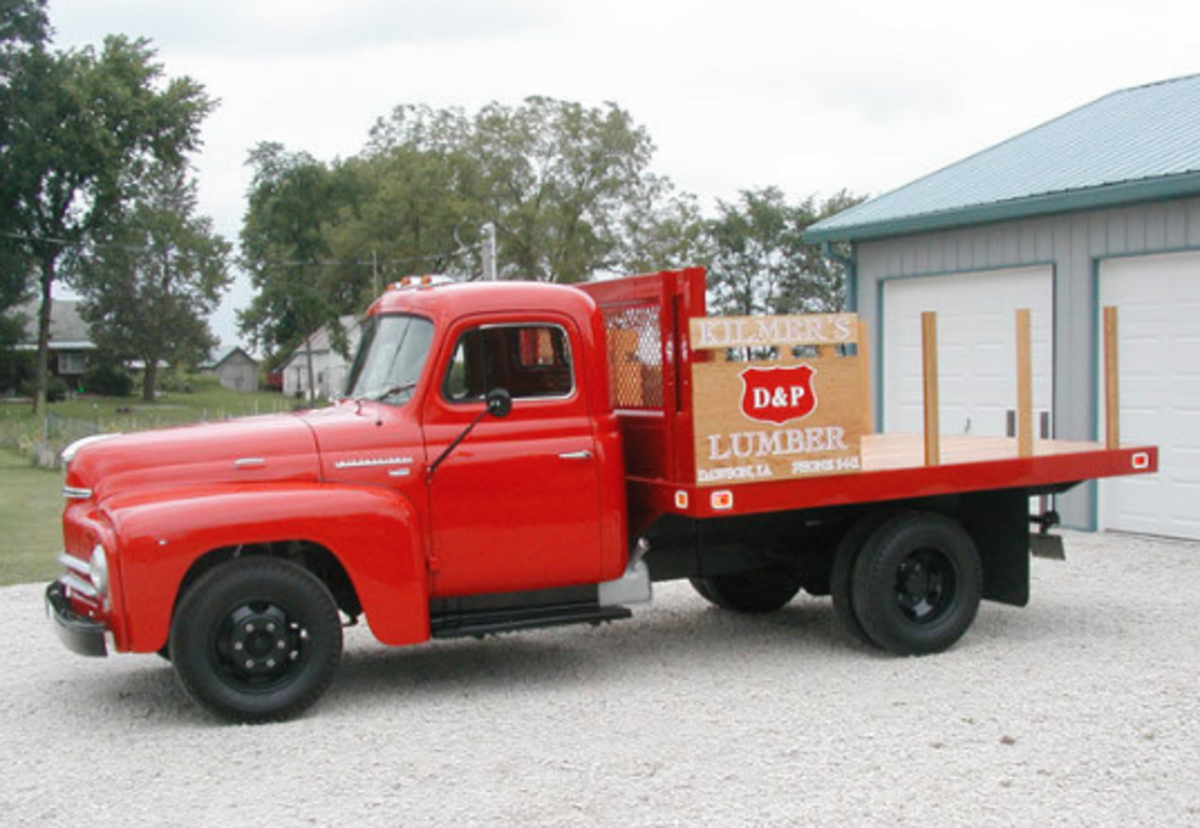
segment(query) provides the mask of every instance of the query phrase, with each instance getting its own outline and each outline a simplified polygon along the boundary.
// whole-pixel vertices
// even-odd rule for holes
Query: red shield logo
[[[817,400],[812,382],[817,370],[806,364],[788,367],[748,368],[739,373],[743,386],[741,412],[750,419],[780,425],[789,421],[806,417],[816,410]]]

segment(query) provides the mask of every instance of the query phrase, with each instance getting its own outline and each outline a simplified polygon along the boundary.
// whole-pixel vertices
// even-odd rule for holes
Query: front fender
[[[393,645],[415,643],[429,639],[428,579],[419,518],[410,501],[391,490],[330,484],[304,483],[266,486],[243,485],[209,486],[110,498],[100,508],[113,530],[120,573],[118,609],[123,615],[117,649],[139,652],[157,652],[167,641],[174,605],[185,576],[203,556],[218,549],[286,541],[307,541],[325,548],[338,559],[352,582],[373,633],[383,643]]]

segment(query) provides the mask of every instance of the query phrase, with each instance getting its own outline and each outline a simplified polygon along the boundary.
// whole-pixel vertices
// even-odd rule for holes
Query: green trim
[[[848,217],[843,224],[836,216],[810,227],[802,236],[804,242],[812,244],[841,241],[863,241],[1063,213],[1076,212],[1200,195],[1200,171],[1182,174],[1118,183],[1083,189],[1037,195],[1006,201],[972,205],[929,213],[906,215],[884,220],[855,223],[850,215],[855,208],[840,215]]]
[[[1050,267],[1055,274],[1057,270],[1057,262],[1052,259],[1035,259],[1037,260],[1022,261],[1012,264],[977,266],[965,268],[954,268],[905,274],[876,277],[876,282],[884,282],[899,281],[924,278],[974,274],[1033,268],[1038,267]]]
[[[1102,254],[1092,257],[1093,262],[1097,267],[1093,274],[1097,279],[1096,284],[1098,288],[1098,266],[1101,262],[1110,260],[1134,258],[1143,258],[1157,256],[1166,256],[1178,254],[1200,252],[1200,244],[1186,244],[1179,246],[1165,247],[1161,248],[1155,247],[1140,248],[1136,250]]]

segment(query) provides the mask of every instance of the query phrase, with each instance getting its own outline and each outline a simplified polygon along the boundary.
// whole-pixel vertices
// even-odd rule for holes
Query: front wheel
[[[690,579],[693,587],[702,597],[720,608],[748,614],[760,614],[775,611],[788,604],[800,590],[802,583],[798,573],[790,569],[775,568],[734,575],[724,575]]]
[[[312,573],[289,561],[266,557],[251,557],[222,564],[204,575],[187,591],[179,603],[171,628],[170,649],[181,685],[194,701],[224,719],[249,723],[280,721],[297,716],[314,703],[330,684],[342,651],[342,631],[336,605],[328,590]]]
[[[958,521],[935,513],[912,512],[898,515],[878,526],[870,535],[854,562],[852,581],[853,611],[865,632],[877,645],[891,652],[905,655],[934,653],[947,649],[965,633],[977,614],[982,592],[982,564],[974,541]]]

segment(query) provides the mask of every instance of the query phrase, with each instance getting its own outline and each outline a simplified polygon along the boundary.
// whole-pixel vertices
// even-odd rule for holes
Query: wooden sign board
[[[701,362],[693,364],[693,407],[697,486],[709,486],[852,473],[861,471],[862,409],[862,381],[858,357],[823,355],[832,349],[823,349],[821,357],[735,362]],[[823,346],[857,341],[857,320],[852,313],[817,317],[752,317],[741,320],[710,318],[692,321],[692,349],[719,349],[803,344]],[[725,328],[710,323],[725,322]]]
[[[690,323],[691,347],[695,350],[797,345],[831,345],[856,343],[858,330],[856,314],[839,314],[735,317],[705,317],[692,319]]]

